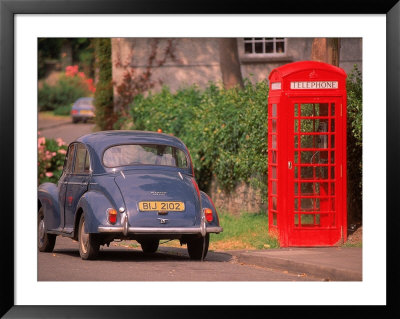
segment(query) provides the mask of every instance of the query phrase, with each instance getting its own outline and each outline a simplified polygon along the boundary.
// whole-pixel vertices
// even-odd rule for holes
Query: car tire
[[[83,260],[92,260],[97,258],[100,246],[98,239],[96,235],[91,233],[86,233],[84,228],[85,226],[85,219],[84,214],[82,214],[80,219],[78,231],[79,251],[80,255]]]
[[[205,258],[207,254],[209,245],[209,234],[206,234],[205,238],[203,237],[194,237],[188,240],[187,245],[188,252],[191,260],[201,260],[202,257],[204,240],[205,240],[205,249],[203,258]]]
[[[56,240],[56,235],[52,234],[47,234],[46,232],[46,228],[44,216],[44,209],[42,206],[39,210],[38,215],[38,248],[40,252],[52,252],[54,248]]]
[[[72,122],[75,124],[79,122],[79,119],[75,118],[74,119],[73,117]]]
[[[142,250],[145,253],[155,253],[157,250],[159,246],[159,240],[155,239],[157,240],[145,240],[140,242]]]

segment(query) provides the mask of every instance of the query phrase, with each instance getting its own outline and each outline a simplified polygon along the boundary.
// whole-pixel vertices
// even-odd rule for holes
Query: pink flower
[[[51,172],[47,172],[44,174],[48,177],[52,177],[53,175],[53,173]]]
[[[60,154],[64,154],[65,155],[66,154],[66,150],[62,149],[59,149],[58,152]]]
[[[67,66],[65,69],[65,73],[67,77],[71,77],[75,76],[78,72],[78,65],[73,65],[75,66]]]
[[[38,140],[38,147],[40,147],[40,146],[45,144],[46,140],[45,137],[39,137]]]
[[[60,147],[66,144],[65,143],[61,138],[56,138],[56,141],[59,147]]]
[[[82,72],[78,72],[78,76],[82,78],[85,78],[85,74]]]

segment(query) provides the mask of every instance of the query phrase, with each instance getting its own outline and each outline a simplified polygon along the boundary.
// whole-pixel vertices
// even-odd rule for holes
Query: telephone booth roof
[[[310,69],[317,70],[321,70],[325,72],[336,73],[339,77],[341,76],[346,77],[346,74],[344,70],[338,67],[326,63],[314,61],[298,61],[300,62],[295,62],[283,65],[274,69],[270,74],[269,77],[270,80],[280,78],[284,78],[295,73],[303,72]]]
[[[316,82],[321,81],[329,81],[334,80],[338,81],[338,85],[337,89],[344,90],[346,85],[345,80],[347,76],[344,70],[338,67],[326,63],[314,61],[302,61],[298,62],[290,63],[279,67],[272,70],[269,76],[270,83],[278,82],[282,81],[282,87],[277,89],[290,90],[290,85],[288,80],[293,81],[312,81]]]

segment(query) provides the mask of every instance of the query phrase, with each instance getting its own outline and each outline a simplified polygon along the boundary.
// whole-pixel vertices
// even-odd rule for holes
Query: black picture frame
[[[7,222],[3,224],[0,233],[2,247],[0,256],[2,272],[0,277],[1,301],[0,315],[6,318],[72,318],[91,317],[95,318],[128,317],[188,317],[195,318],[209,316],[224,317],[228,314],[245,317],[258,311],[265,312],[264,308],[247,306],[243,307],[219,307],[183,306],[179,307],[157,306],[18,306],[14,305],[14,226],[14,194],[14,179],[15,167],[14,144],[14,19],[16,14],[187,14],[369,14],[385,14],[387,21],[386,39],[387,43],[387,104],[386,151],[387,201],[386,205],[387,219],[387,305],[380,307],[355,307],[339,306],[329,309],[320,306],[319,310],[336,317],[358,317],[362,312],[374,316],[392,317],[399,316],[398,297],[396,290],[399,283],[398,238],[395,227],[399,224],[398,186],[397,186],[400,158],[398,136],[400,136],[400,89],[399,85],[400,29],[400,4],[397,0],[383,1],[365,0],[343,1],[285,1],[263,2],[247,1],[240,3],[230,3],[205,0],[198,2],[183,1],[141,0],[134,1],[118,0],[55,0],[51,1],[35,0],[0,0],[0,136],[1,150],[7,150],[7,156],[0,156],[1,180],[4,187],[2,193],[3,215],[7,214]],[[290,314],[298,316],[310,315],[309,307],[279,307],[273,306],[268,309],[265,315],[273,316]],[[347,292],[351,299],[351,292]]]

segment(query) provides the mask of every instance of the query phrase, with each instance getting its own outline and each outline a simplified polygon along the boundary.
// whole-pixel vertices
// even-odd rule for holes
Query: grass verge
[[[232,215],[226,212],[219,212],[220,225],[223,227],[223,232],[219,234],[211,234],[209,250],[239,250],[243,249],[248,250],[278,248],[279,246],[278,240],[268,235],[268,221],[266,213],[243,213],[239,215]],[[180,242],[177,240],[167,242],[161,241],[163,246],[176,247],[180,247]],[[137,247],[137,243],[132,243],[132,247]]]
[[[64,119],[70,117],[70,114],[66,115],[59,114],[55,114],[54,111],[41,111],[40,113],[39,111],[39,116],[44,119]]]
[[[236,215],[232,215],[226,212],[219,213],[220,223],[224,230],[221,234],[211,234],[210,243],[210,249],[215,250],[246,249],[261,249],[278,248],[279,244],[277,239],[272,237],[268,234],[268,221],[266,213],[243,213],[237,216]]]

